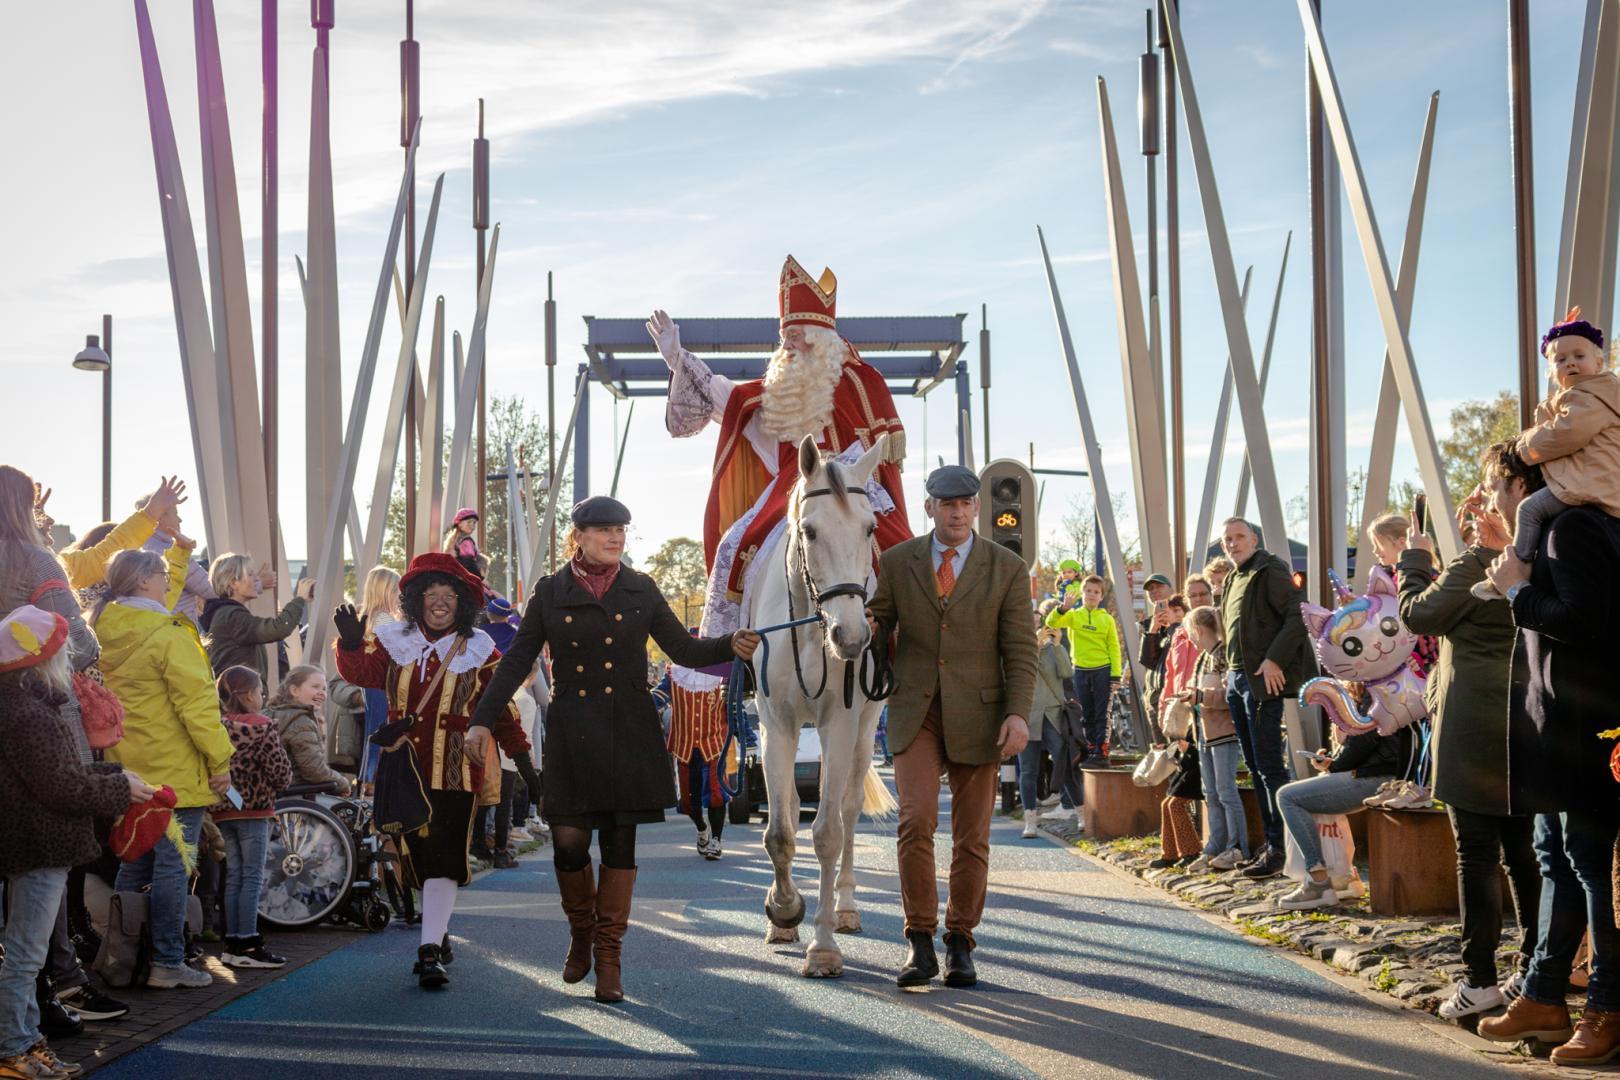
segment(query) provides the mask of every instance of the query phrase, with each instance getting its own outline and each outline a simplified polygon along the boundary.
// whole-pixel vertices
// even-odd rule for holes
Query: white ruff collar
[[[447,634],[434,641],[429,641],[421,630],[402,620],[375,627],[373,633],[395,663],[403,667],[414,664],[418,666],[418,680],[425,679],[428,658],[435,655],[442,664],[458,639],[456,634]],[[449,673],[458,675],[482,666],[493,654],[495,646],[492,638],[480,628],[474,628],[463,649],[449,664]]]

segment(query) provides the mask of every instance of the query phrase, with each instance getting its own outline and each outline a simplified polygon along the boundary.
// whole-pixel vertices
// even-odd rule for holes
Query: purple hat
[[[479,515],[475,509],[470,507],[465,507],[458,510],[454,516],[452,524],[458,525],[464,520],[469,519],[477,519]]]
[[[1553,340],[1567,336],[1579,336],[1591,342],[1601,351],[1605,344],[1603,330],[1580,318],[1581,309],[1578,305],[1570,309],[1564,320],[1555,324],[1546,332],[1541,342],[1541,349],[1544,355],[1548,346]]]

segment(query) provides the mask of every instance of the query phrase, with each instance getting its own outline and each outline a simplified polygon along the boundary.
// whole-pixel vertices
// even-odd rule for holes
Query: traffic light
[[[1032,565],[1038,555],[1037,490],[1033,476],[1026,466],[1013,459],[998,459],[987,464],[980,472],[981,490],[979,534],[1007,548],[1024,559],[1027,565]]]

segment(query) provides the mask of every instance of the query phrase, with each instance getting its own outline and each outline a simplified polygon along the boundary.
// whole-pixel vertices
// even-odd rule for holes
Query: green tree
[[[485,479],[485,541],[481,549],[491,562],[485,574],[491,586],[504,594],[507,590],[507,569],[509,564],[515,593],[519,566],[507,538],[510,515],[506,469],[506,449],[509,445],[518,464],[520,498],[526,502],[527,492],[521,476],[526,469],[535,471],[534,488],[538,505],[527,509],[531,544],[535,542],[545,508],[546,429],[542,415],[529,410],[521,396],[492,396],[488,408],[488,473]],[[397,469],[386,516],[381,561],[400,571],[405,567],[405,474],[401,465]],[[567,510],[571,504],[571,471],[564,468],[558,500],[559,512],[554,531],[559,559],[566,539]],[[454,495],[446,497],[445,516],[447,520],[461,503]],[[442,545],[443,535],[433,538],[434,551]],[[442,468],[448,470],[449,452],[447,446]],[[534,569],[537,576],[548,571],[544,564]],[[524,582],[525,596],[530,583]]]
[[[1516,437],[1521,430],[1517,395],[1503,390],[1495,399],[1487,401],[1475,400],[1462,402],[1450,412],[1450,433],[1439,442],[1448,487],[1454,504],[1461,503],[1481,479],[1481,456],[1491,444]]]
[[[672,606],[681,610],[683,625],[692,626],[694,613],[702,614],[707,577],[702,545],[697,541],[684,537],[676,537],[668,540],[646,560],[646,572],[653,577]]]

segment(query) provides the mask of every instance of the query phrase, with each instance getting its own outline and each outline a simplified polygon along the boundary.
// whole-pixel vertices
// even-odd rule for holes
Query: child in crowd
[[[1620,517],[1620,375],[1608,369],[1603,330],[1580,318],[1580,307],[1574,308],[1542,338],[1542,348],[1559,388],[1535,408],[1536,424],[1520,434],[1515,449],[1526,463],[1541,466],[1546,485],[1519,503],[1513,541],[1514,552],[1522,562],[1533,562],[1542,532],[1557,515],[1572,505],[1591,505],[1612,516]],[[1472,586],[1472,594],[1484,600],[1503,598],[1489,578]]]
[[[480,577],[484,574],[482,559],[475,536],[479,522],[479,515],[473,507],[463,507],[455,513],[451,527],[446,531],[442,550],[451,555],[471,572]]]
[[[325,749],[324,710],[327,694],[327,680],[322,668],[302,664],[290,671],[269,703],[268,716],[274,722],[287,756],[292,764],[295,784],[334,784],[336,794],[347,796],[350,791],[349,779],[329,768]]]
[[[225,946],[221,959],[228,966],[239,968],[280,968],[287,961],[269,951],[257,929],[257,912],[262,889],[269,835],[277,797],[292,781],[292,768],[276,728],[264,713],[264,685],[255,671],[244,666],[227,667],[216,682],[223,721],[235,749],[230,768],[232,788],[241,802],[224,801],[209,810],[224,840],[226,852],[224,894],[225,916]]]
[[[1249,858],[1248,824],[1236,779],[1240,748],[1225,688],[1228,671],[1224,642],[1225,634],[1219,609],[1212,606],[1199,606],[1190,611],[1184,625],[1199,654],[1189,684],[1179,692],[1183,698],[1193,704],[1202,787],[1206,794],[1209,834],[1201,855],[1189,865],[1190,872],[1230,871]]]
[[[1111,692],[1121,675],[1121,643],[1113,617],[1102,606],[1105,583],[1101,577],[1090,575],[1083,580],[1081,592],[1082,606],[1075,609],[1073,593],[1067,593],[1045,620],[1046,627],[1067,631],[1074,668],[1074,696],[1083,709],[1085,733],[1091,751],[1085,765],[1089,768],[1105,768],[1109,765],[1105,750],[1108,728],[1108,709]]]

